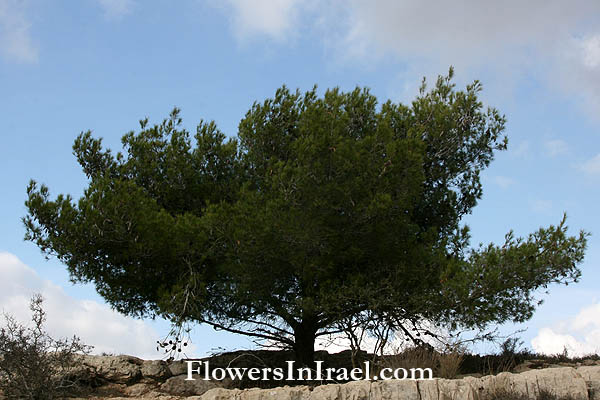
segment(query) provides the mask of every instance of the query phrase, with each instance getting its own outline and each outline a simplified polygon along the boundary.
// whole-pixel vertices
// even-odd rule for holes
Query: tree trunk
[[[304,366],[312,368],[314,367],[314,346],[316,335],[316,328],[313,324],[303,321],[302,323],[298,324],[294,330],[294,349],[296,361],[300,366]]]

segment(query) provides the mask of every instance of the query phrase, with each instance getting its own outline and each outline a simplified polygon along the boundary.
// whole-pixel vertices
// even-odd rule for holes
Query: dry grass
[[[459,348],[450,348],[445,352],[441,353],[432,349],[421,347],[411,347],[400,351],[396,351],[395,354],[385,356],[380,359],[378,364],[380,368],[393,368],[391,369],[403,368],[408,370],[412,368],[431,368],[434,376],[451,379],[456,377],[460,372],[461,365],[464,355],[464,351]]]
[[[522,393],[518,393],[513,391],[504,390],[500,390],[493,393],[486,397],[482,398],[482,400],[529,400],[529,398],[526,394]],[[541,390],[535,400],[578,400],[574,397],[569,395],[560,397],[550,391],[546,390]]]
[[[443,378],[451,379],[456,377],[460,373],[460,369],[464,356],[464,350],[457,348],[453,348],[448,351],[444,353],[439,354],[438,359],[438,370],[436,376]]]
[[[407,369],[414,368],[430,368],[434,371],[436,371],[438,366],[438,353],[432,350],[420,347],[413,347],[399,351],[392,355],[387,355],[381,358],[378,364],[382,368],[390,368],[394,369],[401,368]]]

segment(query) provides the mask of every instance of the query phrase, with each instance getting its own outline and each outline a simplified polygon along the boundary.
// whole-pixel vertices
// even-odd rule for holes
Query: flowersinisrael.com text
[[[292,381],[337,381],[360,380],[385,380],[396,379],[403,380],[407,379],[414,380],[433,380],[432,368],[412,368],[408,369],[402,368],[383,368],[376,374],[371,374],[371,367],[369,362],[364,362],[364,368],[323,368],[323,361],[316,361],[314,370],[306,367],[294,368],[294,361],[286,361],[286,368],[230,367],[223,368],[219,367],[211,369],[208,361],[192,360],[186,360],[187,366],[187,380],[194,380],[198,379],[219,381],[228,378],[234,380],[249,379],[255,381],[259,380]]]

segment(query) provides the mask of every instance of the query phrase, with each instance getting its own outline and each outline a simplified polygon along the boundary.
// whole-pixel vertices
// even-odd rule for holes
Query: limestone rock
[[[357,381],[344,384],[334,384],[319,386],[311,390],[307,386],[287,387],[268,389],[229,390],[221,388],[213,389],[192,398],[206,400],[272,400],[276,399],[293,400],[385,400],[399,399],[414,400],[478,400],[492,393],[515,392],[526,395],[530,399],[535,399],[543,389],[560,397],[565,396],[580,400],[588,399],[588,386],[585,379],[590,380],[592,386],[600,384],[600,366],[594,367],[581,367],[577,370],[570,367],[541,370],[532,370],[521,374],[503,373],[496,376],[486,376],[482,378],[469,377],[454,380],[442,379],[415,381],[407,380],[371,381]],[[597,400],[596,396],[591,399]]]
[[[539,371],[528,371],[521,374],[513,374],[516,376],[521,376],[537,383],[538,390],[544,389],[555,394],[559,397],[571,395],[575,398],[587,399],[587,387],[585,379],[574,369],[570,367],[562,367],[562,368],[538,370]]]
[[[149,384],[143,383],[139,383],[126,387],[123,391],[124,394],[130,397],[146,397],[147,399],[149,393],[155,391],[156,385]]]
[[[236,400],[304,400],[309,400],[310,396],[310,389],[306,386],[295,386],[293,387],[286,386],[270,389],[262,389],[254,388],[243,390],[235,390],[236,396]],[[217,392],[221,394],[225,392]],[[232,397],[228,398],[232,400]]]
[[[83,366],[90,368],[98,375],[111,382],[118,383],[132,383],[138,381],[142,376],[141,368],[144,362],[140,359],[132,356],[121,355],[119,356],[82,356]]]
[[[600,400],[600,366],[583,366],[576,369],[576,370],[583,378],[587,382],[588,386],[588,391],[590,394],[589,400]]]
[[[182,375],[187,374],[187,370],[188,368],[187,363],[183,360],[179,360],[175,361],[172,361],[172,362],[168,364],[168,368],[172,376]]]
[[[208,391],[201,396],[193,396],[187,397],[187,400],[228,400],[239,399],[239,396],[242,391],[238,389],[232,389],[232,390],[221,388],[215,388]]]
[[[311,393],[310,399],[334,400],[341,399],[340,395],[341,391],[340,389],[340,385],[332,384],[324,385],[315,387]]]
[[[195,400],[378,400],[481,400],[493,393],[516,392],[534,400],[543,390],[559,396],[569,396],[577,400],[600,400],[600,365],[533,369],[518,374],[505,372],[494,376],[475,377],[468,376],[461,379],[405,380],[357,381],[343,384],[328,384],[315,387],[303,386],[287,386],[270,389],[226,389],[234,386],[238,381],[207,381],[198,378],[186,382],[187,366],[183,361],[169,364],[162,361],[143,361],[135,357],[123,356],[82,356],[83,368],[100,383],[86,399],[134,399],[177,400],[185,398]]]
[[[162,384],[160,386],[160,391],[173,395],[180,396],[199,396],[211,389],[219,387],[217,383],[200,379],[196,379],[191,381],[186,381],[186,375],[178,375],[168,379]]]
[[[149,379],[156,381],[163,381],[167,379],[172,376],[172,374],[166,362],[159,360],[152,360],[150,361],[144,361],[141,367],[141,373],[144,378]]]

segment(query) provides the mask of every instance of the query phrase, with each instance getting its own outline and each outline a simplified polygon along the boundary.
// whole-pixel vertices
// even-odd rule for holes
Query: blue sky
[[[113,313],[91,287],[70,284],[64,266],[52,258],[47,262],[34,245],[24,241],[25,189],[30,178],[49,185],[52,194],[69,193],[78,198],[87,183],[70,150],[74,139],[80,131],[92,130],[107,146],[118,150],[122,134],[138,128],[138,119],[162,120],[174,106],[181,108],[185,126],[193,131],[200,119],[213,120],[228,135],[236,136],[237,124],[253,102],[272,96],[281,85],[308,91],[315,83],[321,88],[367,86],[381,100],[409,103],[414,97],[423,75],[431,80],[454,65],[458,88],[478,78],[484,84],[483,100],[506,114],[509,150],[500,154],[484,174],[484,198],[465,222],[471,225],[474,243],[500,241],[511,228],[520,236],[558,221],[566,211],[573,234],[581,228],[592,233],[580,283],[566,287],[552,287],[532,320],[523,325],[502,327],[503,333],[526,328],[521,335],[527,347],[554,353],[566,346],[575,354],[600,350],[600,216],[598,210],[600,167],[600,3],[593,1],[478,2],[473,0],[439,3],[417,1],[255,0],[182,0],[177,2],[129,0],[0,0],[0,308],[25,319],[28,298],[33,291],[42,291],[47,299],[49,329],[60,335],[78,334],[102,351],[123,352],[148,357],[158,357],[152,343],[169,329],[160,321],[136,321]],[[251,345],[246,339],[199,327],[193,334],[195,352],[200,355],[215,347],[237,348]]]

